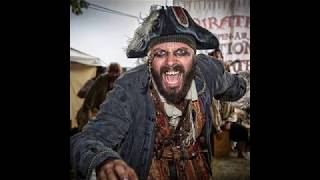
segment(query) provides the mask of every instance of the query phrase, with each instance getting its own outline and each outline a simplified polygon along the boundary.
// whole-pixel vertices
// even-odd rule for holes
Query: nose
[[[167,55],[165,63],[169,66],[173,66],[176,62],[177,61],[174,55],[172,54],[174,53],[168,53],[168,55]]]

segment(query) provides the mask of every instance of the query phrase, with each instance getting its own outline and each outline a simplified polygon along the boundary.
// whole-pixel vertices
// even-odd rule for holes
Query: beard
[[[156,72],[153,68],[151,68],[151,72],[159,92],[169,103],[175,104],[179,104],[185,97],[190,89],[191,83],[195,75],[195,59],[193,58],[192,66],[191,66],[190,70],[186,72],[185,68],[181,65],[180,64],[176,64],[170,67],[171,66],[164,65],[160,68],[160,72]],[[182,82],[181,88],[174,87],[172,88],[165,88],[163,85],[163,80],[162,76],[164,73],[170,71],[168,70],[175,71],[179,71],[182,75],[181,84]]]

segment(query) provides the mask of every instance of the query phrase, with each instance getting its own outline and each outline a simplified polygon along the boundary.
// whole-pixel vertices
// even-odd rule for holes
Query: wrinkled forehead
[[[191,47],[187,44],[179,42],[165,42],[157,44],[150,48],[149,52],[151,52],[157,50],[161,50],[172,51],[176,50],[180,48],[189,49],[187,50],[193,51],[192,47]]]

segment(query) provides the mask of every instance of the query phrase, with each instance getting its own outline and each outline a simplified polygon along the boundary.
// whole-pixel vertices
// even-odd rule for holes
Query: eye
[[[160,58],[165,57],[167,53],[165,50],[160,50],[155,52],[154,51],[154,56]]]
[[[181,49],[178,49],[173,53],[177,56],[189,56],[190,54],[188,51],[188,50],[180,48]]]

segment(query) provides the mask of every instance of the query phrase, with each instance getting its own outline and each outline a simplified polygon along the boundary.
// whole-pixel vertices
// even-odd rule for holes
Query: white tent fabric
[[[75,62],[91,66],[106,66],[103,61],[98,58],[85,53],[80,51],[73,48],[70,48],[70,60],[71,62]]]
[[[87,54],[77,50],[70,48],[70,112],[71,128],[75,128],[79,126],[78,125],[76,119],[76,115],[78,111],[82,105],[84,100],[78,97],[77,94],[80,89],[87,81],[88,80],[92,78],[96,75],[96,67],[99,66],[105,66],[102,61],[98,58]]]

